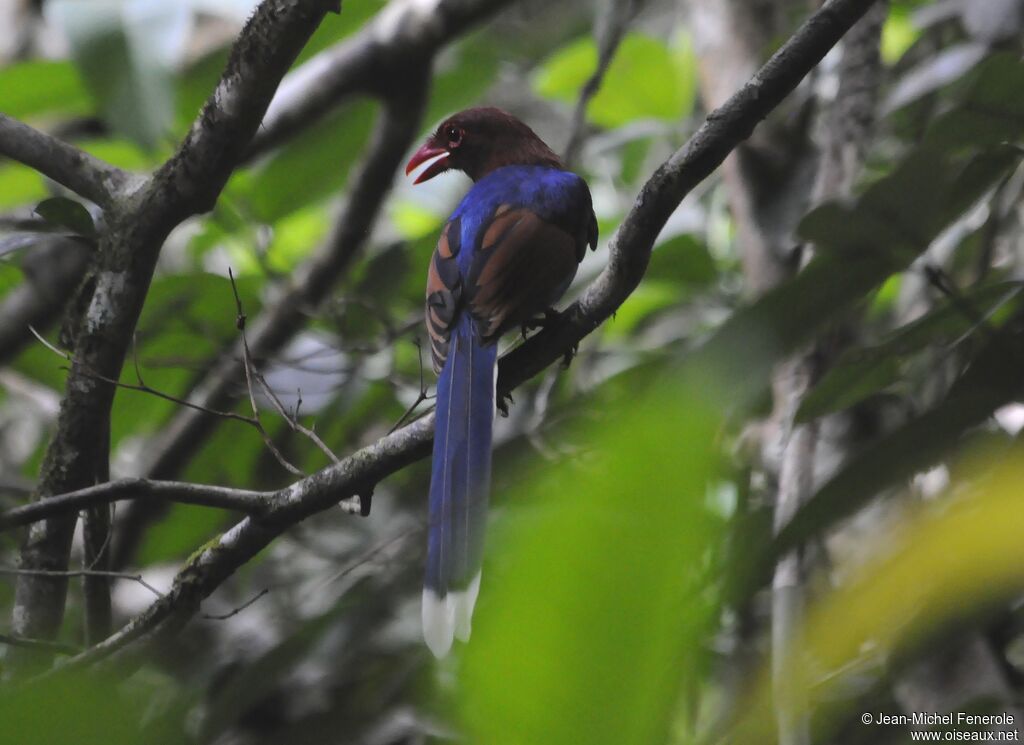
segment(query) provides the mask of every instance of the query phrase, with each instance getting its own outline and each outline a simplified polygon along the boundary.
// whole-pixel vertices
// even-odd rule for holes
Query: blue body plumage
[[[450,119],[412,159],[408,170],[440,152],[477,181],[447,222],[431,261],[427,282],[426,317],[434,369],[439,373],[429,504],[428,551],[423,600],[423,624],[426,643],[437,656],[446,654],[454,638],[466,639],[478,590],[490,481],[498,337],[550,308],[570,285],[587,245],[596,245],[597,231],[589,190],[582,178],[563,169],[555,156],[519,120],[502,120],[518,137],[533,136],[517,157],[515,148],[500,147],[501,136],[472,152],[458,148],[472,142],[474,117],[487,110],[470,110]],[[492,153],[491,166],[479,166],[476,161]],[[450,147],[441,149],[434,142],[444,134]],[[423,173],[441,172],[434,164]],[[460,129],[454,147],[452,131]]]

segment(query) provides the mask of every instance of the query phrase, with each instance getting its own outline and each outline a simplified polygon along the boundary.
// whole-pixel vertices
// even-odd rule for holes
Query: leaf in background
[[[631,401],[623,417],[576,433],[593,450],[592,457],[553,468],[508,501],[509,509],[495,532],[471,642],[465,647],[459,702],[462,717],[477,742],[499,745],[586,743],[590,745],[644,745],[666,741],[686,673],[702,660],[708,627],[716,617],[716,599],[703,570],[718,541],[719,522],[705,506],[706,485],[716,470],[715,442],[719,416],[711,410],[716,388],[705,380],[686,387],[648,379],[640,385],[641,397],[625,382],[620,394]]]
[[[445,216],[410,200],[392,201],[390,212],[391,220],[398,232],[407,240],[416,240],[432,234],[437,234],[445,220]]]
[[[475,35],[460,44],[454,50],[457,54],[455,63],[449,58],[439,63],[439,69],[431,84],[431,94],[423,122],[427,128],[433,128],[440,120],[454,112],[473,105],[478,105],[480,100],[495,81],[501,59],[501,50],[486,35]]]
[[[154,280],[139,322],[137,353],[145,384],[166,394],[183,396],[209,358],[237,337],[234,300],[228,279],[217,274],[197,273],[159,277]],[[123,390],[117,392],[111,419],[111,444],[116,445],[128,436],[147,434],[158,428],[178,408],[177,404],[147,393]],[[235,282],[247,313],[254,317],[259,308],[258,277],[238,277]],[[121,375],[122,383],[137,384],[131,350]]]
[[[88,140],[77,143],[84,151],[113,165],[123,169],[134,170],[143,170],[152,168],[161,162],[165,154],[163,148],[148,151],[144,150],[137,144],[129,140],[118,138]]]
[[[675,281],[683,284],[701,286],[709,284],[717,277],[717,270],[713,259],[705,243],[690,234],[680,234],[656,245],[652,253],[645,277],[650,279]]]
[[[374,105],[361,100],[327,117],[290,141],[249,174],[251,179],[231,180],[241,188],[231,193],[239,199],[248,194],[257,219],[265,223],[273,223],[297,210],[341,190],[353,165],[362,154],[374,120]]]
[[[315,205],[300,209],[289,215],[280,219],[276,225],[266,255],[266,261],[271,270],[283,273],[290,273],[319,246],[328,232],[332,215],[326,205]],[[252,247],[250,243],[241,249],[252,254]]]
[[[167,514],[147,529],[137,560],[139,566],[150,566],[183,559],[226,527],[229,518],[226,512],[185,504],[172,504]],[[218,443],[227,449],[221,451],[221,460],[239,460],[234,444]],[[229,423],[219,431],[230,432],[233,439],[237,439],[238,433],[234,423]],[[225,483],[215,478],[208,483]],[[231,458],[224,458],[223,453],[231,453]],[[238,423],[237,428],[246,426]],[[218,474],[218,478],[223,478],[223,474]],[[264,447],[261,440],[259,446]]]
[[[51,225],[65,228],[77,235],[89,238],[95,238],[97,233],[95,225],[89,212],[80,202],[64,197],[53,197],[38,204],[34,210],[37,215]]]
[[[994,285],[983,286],[964,293],[959,302],[950,301],[923,317],[895,331],[880,343],[869,348],[847,351],[805,398],[798,409],[795,420],[802,422],[845,409],[880,391],[899,380],[903,361],[929,345],[950,343],[975,328],[977,317],[987,319],[1007,302],[1018,299],[1022,286],[1019,282],[1005,282]]]
[[[630,337],[638,327],[658,312],[676,304],[683,298],[683,294],[677,284],[659,280],[645,280],[626,300],[618,309],[613,318],[606,323],[604,333],[607,339],[624,339]]]
[[[991,56],[978,66],[973,74],[967,94],[951,111],[939,118],[931,128],[926,141],[931,144],[949,148],[967,145],[998,145],[1004,142],[1019,140],[1024,132],[1024,101],[1019,94],[1024,87],[1024,64],[1014,54],[998,53]]]
[[[886,99],[883,108],[884,112],[891,113],[936,92],[961,78],[978,64],[988,52],[987,45],[974,42],[968,42],[951,46],[928,58],[922,63],[908,72],[900,79]]]
[[[1016,599],[1024,588],[1024,565],[1020,560],[1020,537],[1024,529],[1024,513],[1019,502],[1024,460],[1019,450],[997,464],[978,459],[965,492],[929,511],[919,510],[911,518],[889,530],[879,558],[861,568],[839,569],[854,576],[845,586],[826,595],[808,612],[798,656],[788,667],[800,689],[814,690],[815,720],[821,727],[813,741],[828,743],[848,718],[851,727],[859,727],[863,701],[843,695],[843,685],[864,666],[865,657],[913,661],[914,651],[934,649],[926,643],[951,631],[971,628],[985,618],[987,610]],[[724,742],[753,743],[774,741],[776,722],[772,701],[771,673],[765,668],[756,677],[750,698],[738,706],[740,715]],[[957,735],[983,734],[984,727],[981,734],[958,728]]]
[[[158,2],[154,0],[50,0],[43,6],[47,19],[66,34],[78,69],[99,105],[103,117],[116,129],[145,147],[153,147],[172,130],[174,111],[173,67],[180,59],[191,29],[192,11],[186,4]]]
[[[56,743],[74,743],[78,745],[134,745],[143,741],[155,745],[170,745],[187,741],[182,728],[182,720],[177,711],[161,711],[158,702],[163,694],[172,695],[168,683],[157,686],[150,682],[149,687],[151,707],[145,708],[129,704],[128,697],[120,686],[123,681],[91,671],[62,672],[46,677],[45,682],[32,682],[16,686],[7,686],[0,700],[0,718],[3,722],[0,741],[4,745],[52,745]],[[54,711],[55,702],[59,702],[59,716]]]
[[[884,62],[889,65],[895,64],[920,36],[920,32],[914,25],[911,19],[910,9],[906,7],[892,6],[883,28],[881,43],[881,55]]]
[[[643,117],[677,121],[692,112],[696,93],[696,67],[693,53],[688,37],[680,36],[674,48],[669,48],[663,41],[634,32],[624,38],[610,66],[600,89],[588,105],[588,118],[597,125],[612,128]],[[542,96],[573,103],[597,65],[597,50],[593,39],[585,38],[569,44],[544,62],[533,81],[535,90]]]
[[[340,14],[332,13],[327,15],[301,51],[292,68],[302,64],[319,52],[335,44],[361,28],[386,5],[386,0],[360,0],[346,4]]]
[[[24,205],[28,203],[42,199],[47,196],[47,190],[43,179],[38,172],[19,164],[0,165],[0,209],[7,209]]]
[[[924,146],[913,151],[887,176],[874,183],[852,204],[834,202],[826,203],[808,213],[798,227],[799,236],[818,246],[854,257],[871,257],[891,264],[894,270],[901,268],[923,251],[945,225],[950,224],[1019,163],[1022,153],[1013,147],[999,147],[977,153],[967,151],[955,154],[932,146]]]
[[[90,111],[91,101],[74,66],[65,61],[33,60],[16,64],[0,70],[0,111],[17,118],[27,119],[36,115],[57,112],[66,116],[82,115]]]

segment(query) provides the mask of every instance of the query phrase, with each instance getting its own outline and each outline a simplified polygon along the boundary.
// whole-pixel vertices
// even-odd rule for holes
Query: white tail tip
[[[471,618],[479,591],[481,575],[479,571],[464,591],[452,592],[440,597],[433,589],[425,588],[422,597],[422,621],[424,640],[436,658],[443,658],[449,653],[455,637],[463,641],[468,641],[471,631]]]

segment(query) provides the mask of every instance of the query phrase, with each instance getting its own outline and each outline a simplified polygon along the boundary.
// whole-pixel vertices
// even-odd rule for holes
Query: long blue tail
[[[437,657],[447,655],[455,635],[464,641],[469,637],[471,616],[479,588],[480,570],[490,482],[497,345],[481,345],[475,336],[472,319],[466,314],[458,323],[452,334],[447,359],[438,379],[435,433],[429,503],[428,552],[423,598],[423,628],[425,641]]]

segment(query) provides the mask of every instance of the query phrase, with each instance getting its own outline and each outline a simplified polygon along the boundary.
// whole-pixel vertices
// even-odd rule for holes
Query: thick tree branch
[[[348,39],[316,55],[284,79],[248,152],[248,158],[258,155],[311,126],[354,93],[367,92],[380,96],[391,95],[396,85],[403,87],[410,71],[428,66],[435,53],[475,25],[509,4],[513,0],[407,0],[390,4],[359,32]]]
[[[95,379],[97,375],[118,380],[161,247],[170,230],[188,216],[211,207],[260,122],[276,86],[332,5],[324,0],[265,0],[257,9],[236,42],[224,75],[176,155],[149,179],[109,206],[96,262],[95,286],[84,317],[76,320],[74,357],[56,431],[45,455],[39,486],[40,498],[84,489],[104,480],[106,444],[96,434],[107,432],[115,386]],[[53,638],[62,622],[67,586],[67,578],[58,574],[19,577],[11,625],[16,636],[44,639]],[[20,554],[22,567],[58,572],[66,569],[76,517],[72,514],[34,524]]]
[[[562,355],[566,348],[580,340],[613,312],[638,284],[646,268],[651,247],[665,221],[689,190],[706,177],[775,105],[798,83],[871,5],[873,0],[832,0],[816,13],[750,82],[723,107],[712,114],[695,136],[652,176],[613,241],[609,266],[556,327],[533,338],[502,361],[502,390],[508,391]],[[110,657],[123,662],[134,660],[152,642],[177,632],[197,611],[202,600],[288,527],[349,497],[371,490],[377,482],[428,453],[433,429],[433,416],[427,416],[377,441],[319,473],[276,493],[266,514],[245,518],[197,555],[180,572],[171,591],[112,637],[70,661],[72,666],[88,665]]]
[[[0,154],[25,164],[76,193],[105,208],[109,207],[133,182],[141,180],[56,138],[41,132],[7,115],[0,113]]]
[[[272,492],[260,492],[183,482],[160,481],[132,478],[128,478],[100,484],[17,507],[0,514],[0,531],[31,524],[47,518],[127,499],[158,499],[237,511],[252,514],[259,514],[267,509]]]

